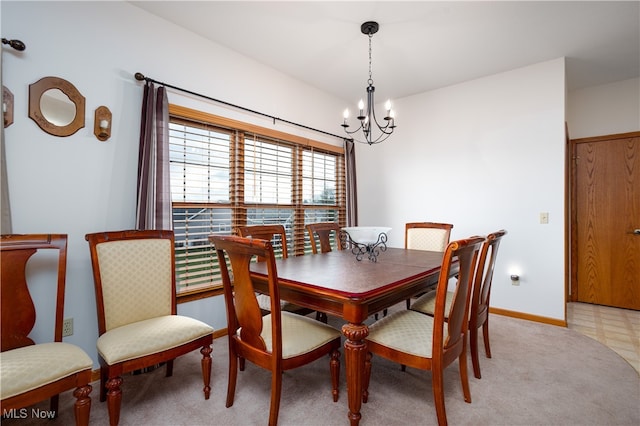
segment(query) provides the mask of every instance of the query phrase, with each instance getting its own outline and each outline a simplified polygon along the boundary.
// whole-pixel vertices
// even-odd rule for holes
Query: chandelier
[[[349,110],[345,108],[344,115],[344,120],[342,126],[347,134],[355,141],[361,143],[366,143],[370,145],[382,142],[388,138],[393,132],[395,128],[394,117],[394,113],[389,99],[385,105],[386,114],[382,126],[377,120],[374,108],[374,97],[375,87],[373,86],[372,71],[372,49],[371,47],[373,34],[377,32],[379,28],[378,22],[369,21],[361,24],[361,32],[369,37],[369,74],[367,91],[367,100],[366,109],[362,98],[359,102],[358,107],[359,113],[357,117],[360,126],[357,129],[350,131],[347,121],[349,117]],[[361,131],[364,140],[352,136]]]

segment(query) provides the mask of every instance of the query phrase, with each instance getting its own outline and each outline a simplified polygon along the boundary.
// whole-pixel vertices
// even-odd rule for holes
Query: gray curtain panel
[[[0,213],[1,218],[0,221],[0,234],[12,234],[12,225],[9,192],[6,167],[6,163],[4,131],[4,116],[2,122],[2,127],[0,131],[0,179],[1,192],[0,207],[1,212]],[[0,55],[0,88],[2,85],[2,55]],[[3,98],[1,102],[5,102]]]
[[[169,175],[170,171],[169,162],[169,125],[168,100],[165,87],[159,87],[156,91],[152,82],[147,82],[145,86],[142,107],[142,113],[138,167],[136,229],[172,229],[171,200]]]
[[[347,196],[346,205],[347,226],[358,226],[357,196],[356,171],[355,148],[355,143],[346,139],[345,138],[344,143],[346,170],[346,188]]]

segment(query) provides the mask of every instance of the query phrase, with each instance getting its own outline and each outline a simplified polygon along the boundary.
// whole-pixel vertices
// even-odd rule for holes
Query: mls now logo
[[[29,417],[34,418],[49,419],[53,419],[56,415],[55,411],[47,410],[43,410],[36,408],[29,410],[26,407],[21,409],[17,409],[3,410],[2,417],[8,419],[25,419]]]

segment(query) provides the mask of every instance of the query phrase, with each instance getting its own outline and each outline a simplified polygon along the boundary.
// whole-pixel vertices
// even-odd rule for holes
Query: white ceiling
[[[368,37],[360,32],[362,22],[373,20],[380,24],[380,31],[372,37],[373,78],[376,88],[376,99],[399,98],[561,57],[567,57],[567,83],[570,90],[632,78],[640,76],[640,1],[566,1],[464,1],[390,1],[382,2],[360,1],[290,1],[282,2],[260,1],[131,1],[132,4],[295,78],[351,102],[363,98],[368,77]]]

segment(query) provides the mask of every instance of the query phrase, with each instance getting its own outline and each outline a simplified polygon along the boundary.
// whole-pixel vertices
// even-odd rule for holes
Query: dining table
[[[443,252],[426,251],[389,247],[377,255],[374,261],[354,255],[350,249],[337,250],[321,254],[305,255],[276,260],[280,299],[317,311],[342,318],[345,322],[341,330],[345,338],[344,348],[348,401],[348,420],[354,426],[360,423],[365,363],[367,352],[366,340],[369,330],[365,321],[370,316],[432,288],[437,284],[443,257]],[[256,262],[251,267],[255,290],[268,294],[266,262]],[[454,263],[450,272],[453,276],[459,271]]]

